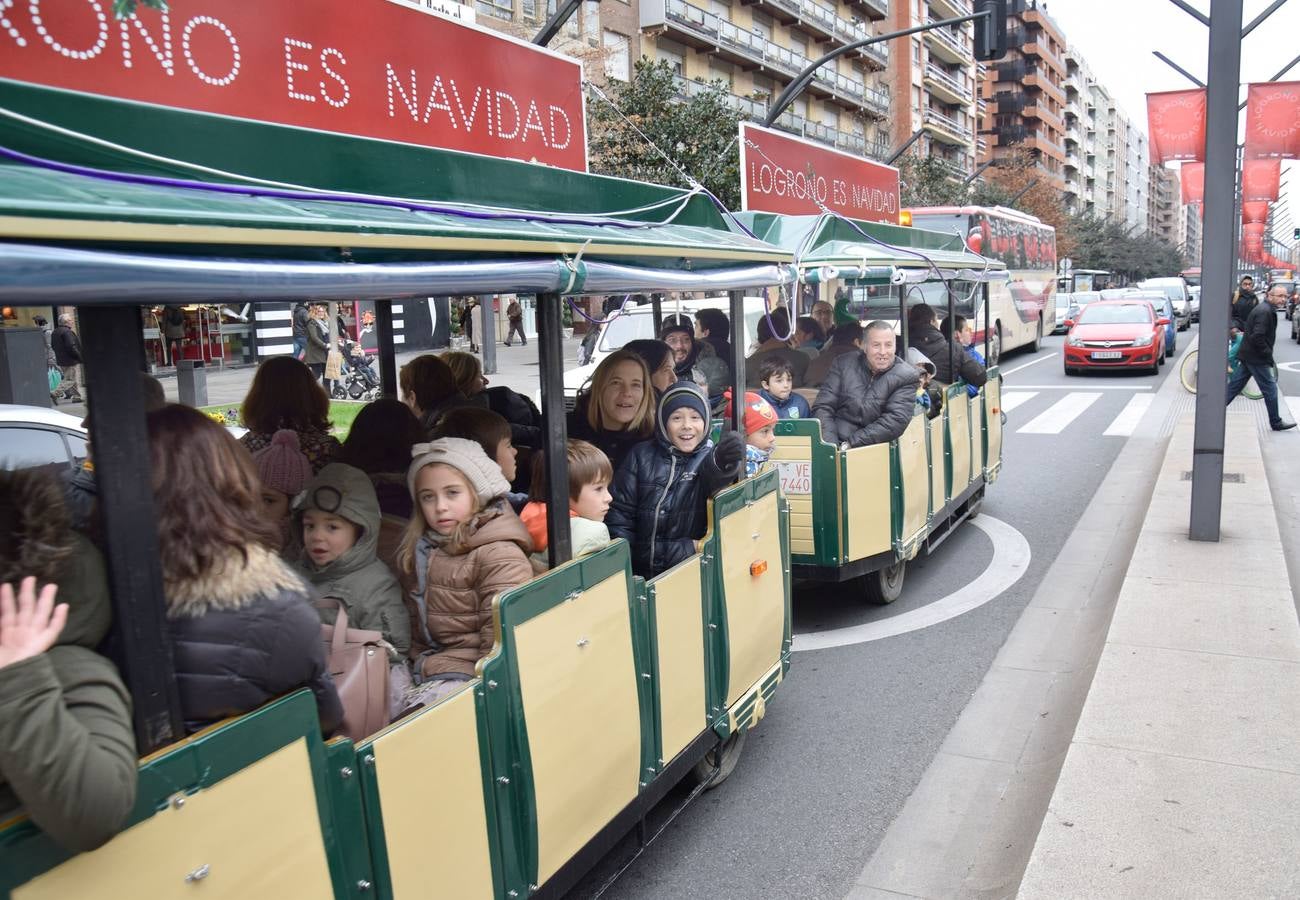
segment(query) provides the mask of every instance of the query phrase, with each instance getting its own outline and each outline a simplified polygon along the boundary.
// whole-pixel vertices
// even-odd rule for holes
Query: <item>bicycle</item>
[[[1199,349],[1193,349],[1186,354],[1180,368],[1179,376],[1184,389],[1193,394],[1196,394]],[[1238,372],[1242,364],[1236,358],[1235,345],[1229,354],[1229,363],[1227,371],[1229,379]],[[1249,399],[1262,399],[1262,394],[1255,385],[1242,390],[1242,395]],[[1272,372],[1276,380],[1278,372],[1277,368],[1273,365]]]

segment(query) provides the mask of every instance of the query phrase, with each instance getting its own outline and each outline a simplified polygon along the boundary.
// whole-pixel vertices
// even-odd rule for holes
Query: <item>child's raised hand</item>
[[[714,459],[719,468],[724,472],[732,470],[740,464],[745,455],[745,440],[736,432],[728,432],[722,435],[714,451]]]
[[[0,668],[37,656],[52,647],[67,622],[68,604],[53,604],[59,588],[53,584],[46,585],[37,597],[35,577],[28,576],[20,584],[16,600],[11,584],[0,585]]]

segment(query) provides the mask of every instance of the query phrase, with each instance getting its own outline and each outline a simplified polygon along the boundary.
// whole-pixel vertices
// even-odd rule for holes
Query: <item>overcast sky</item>
[[[1177,90],[1193,85],[1151,54],[1158,49],[1204,82],[1207,70],[1208,30],[1168,0],[1047,0],[1046,10],[1064,32],[1067,42],[1079,50],[1093,72],[1141,129],[1146,132],[1146,92]],[[1241,80],[1243,84],[1241,99],[1245,99],[1245,82],[1267,80],[1300,53],[1300,0],[1290,0],[1245,39],[1242,49]],[[1290,160],[1282,165],[1287,182],[1282,194],[1300,196],[1300,164]],[[1270,0],[1243,0],[1243,23],[1248,23],[1269,5]],[[1210,0],[1190,0],[1190,4],[1208,13]],[[1300,204],[1288,200],[1288,208],[1297,207],[1291,218],[1300,224]],[[1300,65],[1295,66],[1283,80],[1300,80]],[[1244,111],[1239,123],[1239,135],[1244,133]]]

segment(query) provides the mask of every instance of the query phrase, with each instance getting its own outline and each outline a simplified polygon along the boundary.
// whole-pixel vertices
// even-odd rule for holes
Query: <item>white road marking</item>
[[[1278,369],[1293,372],[1300,372],[1300,361],[1291,361],[1289,362],[1284,362],[1276,364]]]
[[[1002,394],[1002,412],[1009,412],[1038,395],[1038,391],[1008,391]]]
[[[1040,356],[1031,361],[1011,369],[1000,372],[1004,377],[1024,369],[1041,362],[1057,357],[1058,353],[1053,352],[1045,355]]]
[[[1152,389],[1150,385],[1140,384],[1121,384],[1117,385],[1099,384],[1087,384],[1087,391],[1143,391]],[[1053,390],[1076,391],[1080,389],[1080,383],[1073,383],[1069,384],[1043,385],[1022,385],[1018,384],[1006,389],[1010,390]]]
[[[1058,434],[1101,397],[1102,393],[1090,392],[1075,392],[1067,395],[1055,403],[1044,412],[1016,431],[1021,434]]]
[[[1104,436],[1129,436],[1133,434],[1141,420],[1151,406],[1155,396],[1151,394],[1135,394],[1120,413],[1103,433]]]
[[[953,593],[919,608],[881,620],[825,631],[793,635],[792,650],[796,652],[825,649],[869,642],[918,630],[949,620],[972,610],[996,598],[1015,584],[1026,572],[1031,559],[1030,545],[1023,535],[1012,526],[996,518],[981,516],[969,522],[987,534],[993,545],[993,556],[985,570],[973,580]]]

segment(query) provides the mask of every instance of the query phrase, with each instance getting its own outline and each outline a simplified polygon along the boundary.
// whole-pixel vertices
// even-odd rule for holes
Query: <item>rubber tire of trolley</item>
[[[709,751],[692,769],[689,777],[697,784],[706,784],[706,790],[713,790],[722,784],[734,771],[742,754],[749,729],[738,729],[717,747]],[[715,776],[714,772],[715,754],[722,753],[721,763]]]
[[[901,596],[906,572],[906,560],[900,560],[894,564],[863,576],[866,598],[871,604],[884,605],[892,603]]]
[[[980,494],[970,499],[967,503],[967,511],[966,515],[968,520],[976,518],[980,514],[985,497],[983,493]]]

